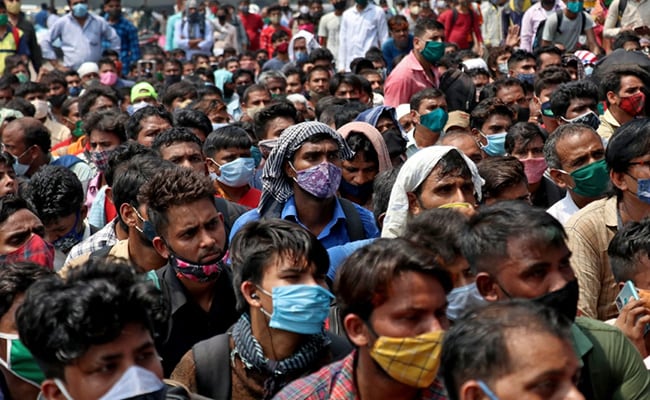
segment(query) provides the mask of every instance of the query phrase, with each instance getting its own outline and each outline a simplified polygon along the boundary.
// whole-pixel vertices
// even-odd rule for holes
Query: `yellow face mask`
[[[468,208],[472,209],[474,208],[470,203],[464,202],[454,202],[452,203],[448,203],[440,206],[437,208]]]
[[[440,358],[444,331],[434,331],[414,337],[399,338],[379,336],[370,350],[370,355],[388,375],[397,381],[412,387],[423,388],[429,387],[435,380],[441,362]]]

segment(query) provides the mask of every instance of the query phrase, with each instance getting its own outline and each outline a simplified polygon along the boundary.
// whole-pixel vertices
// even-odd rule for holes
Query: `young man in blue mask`
[[[616,317],[617,311],[614,302],[620,290],[616,284],[606,252],[609,243],[619,229],[627,223],[634,221],[638,222],[650,215],[650,138],[650,132],[647,128],[649,119],[637,119],[622,126],[610,140],[605,153],[605,158],[614,192],[614,195],[593,202],[576,213],[565,224],[569,238],[570,249],[573,253],[572,262],[580,284],[580,295],[579,308],[583,315],[604,320]]]
[[[276,400],[301,398],[318,399],[341,398],[360,399],[420,399],[429,400],[445,398],[444,391],[437,376],[440,365],[440,354],[444,332],[450,326],[445,314],[446,296],[452,285],[449,277],[427,250],[405,239],[380,239],[352,254],[339,269],[333,288],[341,311],[341,319],[347,336],[355,347],[355,351],[340,361],[329,365],[308,377],[295,381],[280,392]]]
[[[580,80],[563,84],[550,96],[550,105],[553,115],[556,119],[559,125],[582,123],[591,127],[596,131],[599,127],[600,123],[597,106],[598,102],[598,87],[592,82],[585,80]]]
[[[498,203],[481,209],[478,214],[470,218],[463,240],[462,250],[476,276],[476,284],[479,291],[487,301],[498,301],[512,299],[529,299],[552,308],[574,322],[571,329],[573,346],[583,364],[582,375],[576,386],[586,398],[597,400],[614,399],[641,399],[650,397],[650,377],[637,350],[619,330],[602,322],[583,317],[577,317],[579,286],[571,264],[572,254],[567,245],[567,237],[560,223],[543,210],[518,201]]]
[[[472,132],[480,146],[484,154],[491,157],[505,155],[505,139],[509,128],[516,122],[514,110],[499,99],[495,97],[483,100],[475,107],[470,116],[470,125]]]
[[[288,383],[346,355],[351,349],[346,341],[325,331],[325,322],[333,296],[325,287],[324,281],[328,266],[326,250],[314,235],[286,220],[264,220],[250,223],[241,229],[234,238],[230,251],[238,308],[243,314],[228,332],[195,345],[183,358],[172,374],[173,379],[186,384],[194,392],[212,398],[255,399],[270,398]]]

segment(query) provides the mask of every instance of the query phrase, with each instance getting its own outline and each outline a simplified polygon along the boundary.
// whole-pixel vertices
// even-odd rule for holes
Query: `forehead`
[[[420,272],[410,271],[405,271],[394,276],[388,286],[384,296],[380,299],[378,293],[373,300],[375,303],[381,300],[382,302],[373,312],[372,319],[378,319],[388,317],[387,313],[409,309],[438,308],[446,305],[446,295],[440,282],[435,277]]]
[[[42,226],[40,219],[33,213],[26,209],[20,209],[8,217],[0,226],[0,236],[3,236],[17,230],[30,230],[33,228]]]
[[[516,270],[523,269],[529,266],[540,262],[555,263],[559,262],[564,258],[570,255],[570,252],[560,230],[549,227],[544,228],[538,227],[533,234],[523,236],[509,236],[507,242],[507,261],[503,264]]]
[[[155,127],[164,126],[162,125],[170,126],[170,123],[166,120],[160,117],[161,116],[153,115],[155,116],[150,116],[146,117],[141,120],[141,126],[144,128],[148,128],[153,126]]]
[[[340,149],[339,148],[337,142],[332,139],[326,139],[315,143],[309,142],[304,142],[301,146],[296,152],[296,154],[302,153],[313,152],[328,152]]]
[[[434,29],[432,30],[426,30],[420,38],[421,40],[428,41],[441,36],[444,36],[444,31],[442,30]]]
[[[160,148],[160,152],[163,159],[166,159],[174,155],[189,154],[201,154],[201,149],[196,143],[190,142],[174,142],[168,146],[163,146]]]

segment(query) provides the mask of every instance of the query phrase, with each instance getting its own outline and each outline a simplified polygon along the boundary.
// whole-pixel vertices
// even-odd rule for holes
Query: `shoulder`
[[[353,358],[355,353],[352,353],[340,361],[328,365],[322,368],[318,371],[306,377],[297,380],[293,382],[280,391],[274,398],[276,400],[301,398],[302,399],[328,399],[333,397],[335,385],[341,372],[345,370],[344,366],[351,363],[352,356]]]
[[[565,225],[565,228],[570,229],[580,229],[581,226],[592,225],[600,225],[605,226],[604,220],[603,216],[607,208],[611,203],[612,198],[607,198],[603,199],[597,200],[589,204],[580,210],[569,219]],[[614,205],[616,204],[615,199],[613,199]]]

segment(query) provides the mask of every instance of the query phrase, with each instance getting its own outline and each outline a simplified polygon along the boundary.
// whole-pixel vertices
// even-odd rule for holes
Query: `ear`
[[[622,290],[624,288],[625,284],[625,282],[618,282],[617,285],[619,290]]]
[[[162,238],[161,236],[156,236],[153,240],[152,242],[153,246],[157,253],[163,257],[164,258],[169,258],[170,251],[169,251],[168,247],[165,242]]]
[[[541,106],[541,102],[540,98],[534,95],[533,96],[531,101],[538,106],[542,107]]]
[[[208,158],[206,156],[205,163],[209,174],[210,173],[215,173],[218,175],[220,175],[220,168],[212,161]]]
[[[407,192],[407,194],[409,205],[409,213],[413,215],[417,215],[421,210],[420,204],[416,194],[412,192]]]
[[[251,308],[258,308],[262,307],[262,302],[261,304],[260,295],[256,292],[259,292],[255,284],[249,281],[245,281],[240,284],[240,289],[246,301]]]
[[[497,291],[497,287],[496,283],[492,277],[486,272],[481,272],[477,274],[476,281],[476,285],[479,292],[485,300],[492,302],[499,300],[499,296]]]
[[[284,161],[283,170],[284,168],[285,175],[291,179],[293,179],[296,177],[296,173],[293,168],[289,165],[289,160],[285,160],[287,161]]]
[[[420,123],[420,116],[418,112],[414,110],[411,110],[410,113],[412,120],[415,125],[419,125]]]
[[[346,332],[350,340],[354,346],[359,347],[363,347],[367,346],[370,342],[367,327],[364,321],[358,316],[354,314],[348,314],[343,321],[343,325]]]
[[[60,389],[56,384],[53,379],[47,379],[41,383],[41,392],[43,393],[43,397],[48,400],[65,400],[64,395]]]
[[[612,184],[622,191],[625,191],[630,190],[627,179],[626,178],[626,174],[622,172],[618,172],[610,171],[610,178],[612,182]]]
[[[88,206],[84,204],[81,208],[80,211],[80,218],[81,220],[85,220],[87,216],[88,212]]]
[[[469,380],[461,385],[458,391],[458,396],[459,400],[477,400],[481,399],[485,397],[484,393],[476,380]]]
[[[618,102],[616,101],[618,96],[613,92],[612,91],[608,91],[606,94],[606,98],[609,104],[615,104]]]
[[[134,227],[137,223],[138,219],[136,214],[131,205],[127,203],[124,203],[119,206],[119,212],[122,219],[128,227]]]
[[[380,230],[383,228],[383,224],[386,214],[387,213],[383,212],[377,217],[377,221],[378,227]]]
[[[575,184],[570,176],[556,169],[549,169],[549,174],[558,187],[565,189],[566,188],[571,188],[575,187]]]

